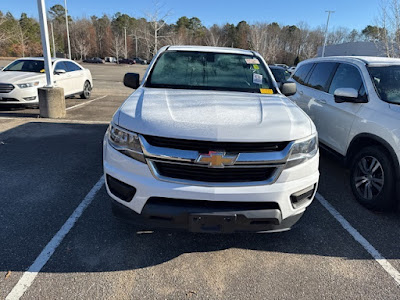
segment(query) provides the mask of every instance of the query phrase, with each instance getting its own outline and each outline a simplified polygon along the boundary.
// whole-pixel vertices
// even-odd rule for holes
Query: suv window
[[[372,66],[367,68],[369,72],[373,83],[380,98],[384,101],[390,102],[391,103],[400,104],[400,65],[391,65],[389,66]]]
[[[81,70],[81,68],[79,66],[72,62],[68,61],[64,61],[64,62],[66,65],[68,69],[66,70],[69,72]]]
[[[333,74],[337,66],[337,63],[329,62],[322,62],[316,64],[315,68],[314,68],[310,77],[308,80],[307,85],[311,87],[312,88],[326,92],[328,92],[328,87]]]
[[[363,87],[363,82],[359,71],[356,67],[346,64],[341,63],[338,68],[332,80],[329,90],[329,94],[334,94],[335,90],[339,88],[353,88],[358,91],[360,96],[361,93],[365,93],[365,89]]]
[[[297,82],[301,84],[305,84],[305,82],[306,78],[310,71],[313,65],[313,63],[309,63],[301,66],[299,68],[295,73],[293,76],[293,79],[297,81]]]

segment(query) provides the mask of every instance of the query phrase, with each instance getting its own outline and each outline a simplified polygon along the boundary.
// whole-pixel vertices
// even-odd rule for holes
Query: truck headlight
[[[290,168],[294,166],[298,165],[310,159],[315,156],[318,152],[318,139],[317,135],[313,135],[313,136],[295,142],[292,147],[286,166],[286,168]]]
[[[138,134],[126,130],[111,123],[108,129],[108,140],[111,146],[118,151],[139,161],[146,163],[142,150],[142,149]]]
[[[35,87],[39,85],[39,81],[35,82],[34,82],[19,84],[17,84],[19,88],[23,88],[22,89],[24,88]]]

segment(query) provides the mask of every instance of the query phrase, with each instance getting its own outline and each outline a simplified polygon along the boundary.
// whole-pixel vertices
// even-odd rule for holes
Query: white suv
[[[261,56],[251,51],[228,48],[182,46],[163,47],[151,63],[141,83],[138,74],[131,73],[125,74],[124,85],[137,89],[123,104],[115,114],[104,139],[104,169],[107,190],[112,199],[114,214],[120,218],[149,223],[158,227],[181,228],[196,232],[272,231],[288,230],[301,216],[314,197],[318,181],[319,154],[315,126],[307,115],[282,94],[294,94],[297,86],[293,83],[283,84],[280,91],[269,69]]]
[[[373,210],[386,210],[394,207],[399,198],[395,188],[399,186],[400,170],[399,166],[400,154],[400,59],[395,59],[372,57],[326,57],[307,60],[299,64],[292,80],[297,82],[297,93],[290,98],[308,114],[316,125],[321,145],[344,158],[351,170],[350,183],[354,195],[360,203]]]

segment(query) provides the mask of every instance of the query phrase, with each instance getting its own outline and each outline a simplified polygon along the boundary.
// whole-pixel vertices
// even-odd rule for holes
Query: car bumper
[[[218,232],[249,231],[281,231],[288,230],[301,217],[307,206],[311,204],[317,188],[319,176],[318,168],[319,162],[319,155],[300,165],[283,171],[275,183],[268,185],[240,186],[216,187],[183,184],[161,181],[153,176],[147,164],[142,163],[122,154],[111,147],[105,138],[103,148],[103,160],[107,192],[113,200],[113,210],[116,216],[125,219],[158,227],[187,229],[191,231]],[[125,187],[134,188],[134,192],[126,198],[120,194],[128,195],[124,191]],[[301,198],[301,191],[307,191],[307,197]]]
[[[38,92],[37,87],[28,88],[22,89],[16,86],[11,92],[7,93],[0,93],[0,105],[7,105],[11,104],[24,105],[38,104],[39,103],[38,96]]]

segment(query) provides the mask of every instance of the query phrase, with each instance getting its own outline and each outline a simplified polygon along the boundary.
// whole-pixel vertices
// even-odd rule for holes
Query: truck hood
[[[45,74],[36,73],[32,72],[28,72],[8,71],[1,71],[0,74],[0,83],[9,83],[13,84],[20,83],[26,83],[34,81],[43,81],[45,78]]]
[[[175,138],[217,141],[233,141],[238,142],[243,141],[254,142],[261,141],[266,142],[291,141],[311,135],[314,127],[311,120],[304,112],[288,99],[281,95],[269,95],[234,92],[185,90],[144,88],[142,87],[132,94],[124,103],[114,117],[114,122],[123,128],[143,134]]]

